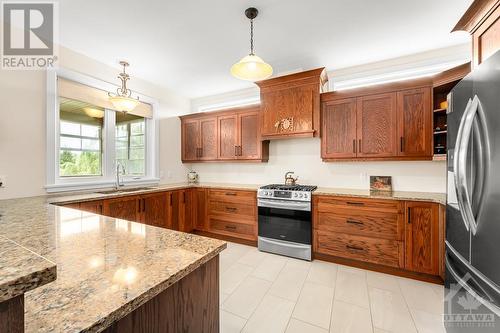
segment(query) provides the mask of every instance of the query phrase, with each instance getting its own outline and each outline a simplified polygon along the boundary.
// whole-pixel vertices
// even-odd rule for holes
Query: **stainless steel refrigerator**
[[[448,97],[448,131],[447,135],[448,149],[447,168],[448,172],[447,181],[446,253],[446,270],[444,304],[444,323],[448,333],[465,332],[500,332],[500,95],[500,52],[497,52],[474,70],[454,87]]]

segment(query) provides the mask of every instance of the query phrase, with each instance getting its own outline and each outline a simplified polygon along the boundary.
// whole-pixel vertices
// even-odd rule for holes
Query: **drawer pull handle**
[[[226,207],[226,211],[232,212],[236,212],[237,210],[237,208],[233,207]]]
[[[362,206],[365,204],[362,202],[349,202],[348,200],[347,204],[349,205]]]
[[[225,229],[236,230],[236,226],[231,226],[227,225],[226,224]]]
[[[226,192],[225,195],[230,196],[235,196],[238,195],[234,192]]]
[[[348,245],[346,245],[346,248],[350,250],[361,251],[365,251],[365,249],[364,248]]]
[[[347,218],[346,223],[350,224],[363,225],[364,225],[364,223],[360,221],[348,219]]]

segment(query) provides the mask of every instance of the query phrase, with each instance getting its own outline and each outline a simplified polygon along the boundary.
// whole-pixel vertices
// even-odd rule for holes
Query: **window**
[[[130,185],[154,185],[159,182],[158,151],[158,120],[154,117],[156,101],[144,95],[136,94],[142,103],[130,113],[115,112],[109,100],[107,91],[115,91],[116,87],[108,83],[76,73],[61,69],[47,71],[47,191],[52,192],[111,187],[116,184],[117,164],[123,165],[123,174],[120,167],[121,184]]]
[[[116,118],[115,144],[116,148],[116,161],[125,167],[125,175],[137,176],[144,175],[145,171],[145,118],[138,116],[129,114],[117,113]]]
[[[98,176],[102,175],[102,131],[104,123],[104,109],[82,102],[65,98],[60,98],[59,112],[60,122],[59,172],[60,177],[91,176]]]

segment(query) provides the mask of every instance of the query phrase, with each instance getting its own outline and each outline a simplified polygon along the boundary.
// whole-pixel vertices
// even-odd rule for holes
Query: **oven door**
[[[258,235],[262,237],[303,244],[311,245],[312,224],[311,202],[296,202],[284,200],[270,199],[258,199]]]

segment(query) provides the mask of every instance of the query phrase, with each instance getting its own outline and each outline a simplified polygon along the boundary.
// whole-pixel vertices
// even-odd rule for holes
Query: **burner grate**
[[[304,185],[293,185],[273,184],[269,184],[271,185],[262,186],[261,189],[274,190],[295,191],[303,191],[310,192],[314,191],[317,187],[318,186]]]

